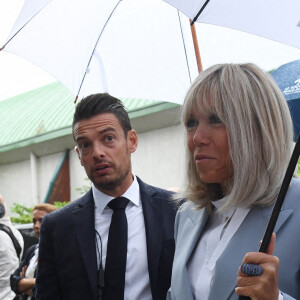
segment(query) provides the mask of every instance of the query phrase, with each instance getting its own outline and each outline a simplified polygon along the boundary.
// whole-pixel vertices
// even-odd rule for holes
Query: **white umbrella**
[[[181,11],[191,19],[197,22],[204,23],[226,27],[250,33],[298,48],[300,48],[300,0],[218,0],[164,0]]]
[[[121,1],[111,0],[27,0],[14,26],[4,50],[19,55],[40,67],[64,84],[74,95],[84,96],[98,92],[108,92],[117,97],[126,98],[138,98],[181,103],[186,92],[192,81],[198,74],[189,22],[187,18],[172,7],[160,0],[125,0]]]
[[[298,48],[300,48],[300,0],[218,0],[168,0],[164,0],[181,11],[191,19],[196,22],[204,23],[226,27],[250,33]]]

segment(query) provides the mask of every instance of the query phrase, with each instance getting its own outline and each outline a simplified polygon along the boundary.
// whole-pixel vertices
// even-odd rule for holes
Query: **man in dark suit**
[[[37,279],[37,300],[67,300],[95,300],[99,299],[110,300],[161,300],[165,299],[170,283],[174,251],[173,228],[176,210],[170,199],[170,192],[148,185],[132,174],[131,155],[137,148],[137,133],[132,130],[128,114],[119,100],[107,94],[96,94],[85,98],[77,105],[73,122],[73,135],[77,145],[76,150],[81,163],[92,183],[92,188],[85,196],[44,218],[41,230]],[[110,241],[112,235],[110,226],[113,222],[115,211],[110,204],[116,200],[128,203],[124,208],[127,225],[125,255],[124,278],[123,283],[115,283],[108,278],[118,278],[120,272],[110,275],[112,267],[108,267],[112,261],[122,256],[122,245],[116,249]],[[117,234],[124,230],[122,225]]]

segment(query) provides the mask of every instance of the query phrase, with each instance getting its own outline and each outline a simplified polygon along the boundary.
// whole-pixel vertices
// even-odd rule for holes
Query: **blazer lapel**
[[[242,224],[231,240],[216,264],[215,271],[215,275],[212,282],[209,300],[218,299],[232,299],[237,299],[237,295],[235,295],[234,290],[236,286],[236,281],[238,269],[241,264],[243,258],[247,252],[254,252],[259,250],[259,243],[263,238],[270,217],[272,212],[273,207],[261,208],[254,208],[250,211]],[[281,227],[292,213],[292,210],[281,211],[274,231],[277,233]]]
[[[162,227],[163,225],[162,220],[161,201],[154,201],[153,197],[156,191],[150,186],[145,184],[138,178],[139,184],[144,217],[146,236],[147,249],[148,267],[151,287],[157,286],[156,285],[160,255],[162,244],[162,234],[163,232]]]
[[[191,209],[189,218],[190,220],[190,226],[187,226],[187,230],[186,231],[190,230],[190,234],[185,241],[187,249],[185,258],[185,264],[187,264],[199,240],[199,238],[209,217],[209,213],[207,209],[202,209],[201,211],[197,210],[192,210]]]
[[[78,205],[78,209],[73,212],[72,215],[75,230],[81,253],[86,270],[91,286],[93,292],[96,300],[97,298],[97,260],[96,255],[95,234],[94,211],[94,203],[91,189],[81,200]]]
[[[179,228],[175,228],[175,232],[177,229],[176,240],[182,240],[178,245],[176,244],[175,256],[174,261],[178,262],[177,264],[173,264],[173,269],[172,273],[177,275],[174,278],[172,275],[172,287],[171,294],[177,295],[175,299],[193,299],[193,296],[187,266],[189,260],[196,246],[202,231],[208,219],[209,214],[207,209],[200,210],[202,211],[187,208],[183,208],[184,211],[181,213],[187,213],[188,215],[185,219],[184,224],[179,222]],[[180,219],[180,210],[177,217]]]

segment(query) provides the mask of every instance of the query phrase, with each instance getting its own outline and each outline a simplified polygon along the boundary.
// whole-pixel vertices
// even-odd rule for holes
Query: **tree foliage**
[[[12,216],[10,217],[12,222],[14,223],[21,224],[32,223],[32,209],[33,209],[17,203],[13,203],[13,207],[12,205],[11,210],[16,216],[17,217]]]

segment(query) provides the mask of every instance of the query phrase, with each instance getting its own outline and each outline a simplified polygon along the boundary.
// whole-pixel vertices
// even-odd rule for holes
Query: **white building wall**
[[[84,186],[89,186],[90,182],[84,179],[88,177],[87,176],[84,169],[81,165],[79,159],[75,150],[71,150],[70,153],[70,176],[71,196],[71,201],[73,201],[80,197],[82,194],[75,189],[77,188],[81,188]]]
[[[181,189],[183,187],[184,169],[184,133],[183,128],[179,125],[143,133],[138,135],[138,147],[136,152],[132,155],[133,171],[134,173],[147,183],[166,189],[176,187]]]
[[[31,179],[30,160],[29,160],[9,164],[5,165],[0,165],[0,194],[2,194],[6,202],[8,209],[16,202],[27,206],[31,206],[33,201],[32,202]]]

